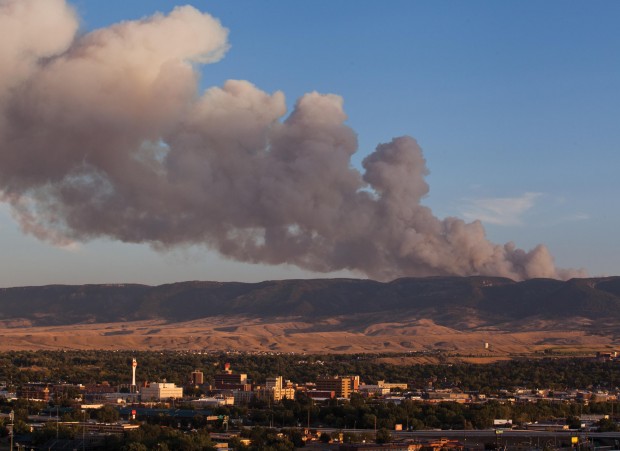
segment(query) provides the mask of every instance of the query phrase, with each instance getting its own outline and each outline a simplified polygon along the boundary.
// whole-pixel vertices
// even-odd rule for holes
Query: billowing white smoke
[[[198,94],[196,65],[217,62],[227,50],[227,31],[217,20],[186,5],[170,12],[77,36],[78,20],[64,0],[0,0],[0,196],[10,204],[24,231],[46,240],[86,240],[103,236],[127,242],[148,243],[158,248],[200,243],[236,260],[273,264],[286,263],[317,271],[353,270],[381,280],[410,275],[497,275],[520,279],[535,277],[566,278],[572,273],[556,269],[547,248],[539,246],[529,252],[488,242],[480,222],[467,223],[455,218],[440,220],[419,202],[427,192],[425,160],[415,140],[404,136],[381,145],[363,161],[364,174],[351,167],[350,160],[357,147],[356,134],[346,124],[340,96],[311,93],[302,97],[288,117],[283,93],[265,94],[247,81],[231,81]]]

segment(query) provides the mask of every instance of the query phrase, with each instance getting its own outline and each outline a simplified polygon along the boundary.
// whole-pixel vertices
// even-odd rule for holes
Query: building
[[[203,372],[199,371],[200,370],[196,370],[191,373],[191,377],[192,385],[195,386],[199,386],[204,384],[204,377]]]
[[[351,379],[351,391],[353,392],[357,392],[359,388],[360,384],[360,376],[358,375],[352,375],[348,376],[345,376]]]
[[[130,424],[126,422],[106,423],[92,422],[59,422],[59,425],[62,425],[72,427],[78,427],[80,431],[83,429],[89,433],[93,433],[114,434],[121,435],[129,431],[139,429],[141,425],[137,424]]]
[[[278,377],[266,378],[265,388],[262,390],[264,395],[270,397],[274,401],[280,401],[286,397],[288,399],[295,399],[295,389],[290,381],[283,382],[282,376],[276,376]]]
[[[448,391],[444,391],[436,390],[438,391],[428,392],[425,395],[425,401],[431,403],[439,403],[449,401],[449,402],[464,403],[470,403],[472,399],[470,394],[457,392]]]
[[[279,392],[274,392],[274,394],[278,399],[274,398],[274,400],[281,400],[285,398],[292,400],[295,399],[296,389],[293,384],[290,380],[285,380],[282,385]]]
[[[195,407],[201,408],[216,407],[228,405],[234,405],[234,397],[231,392],[230,394],[219,394],[215,396],[196,399],[191,401],[191,405]]]
[[[228,363],[226,365],[224,373],[219,373],[214,376],[214,384],[216,389],[225,390],[232,390],[251,391],[251,384],[248,383],[247,374],[233,374]]]
[[[335,397],[335,393],[332,389],[332,391],[324,390],[309,390],[305,393],[308,398],[319,401],[336,398]]]
[[[247,374],[223,373],[214,375],[214,381],[217,389],[219,385],[230,385],[247,384]]]
[[[368,396],[382,396],[390,393],[391,392],[390,388],[379,385],[362,384],[359,388],[359,392],[363,395]]]
[[[395,442],[382,444],[341,444],[338,449],[341,451],[380,451],[384,450],[399,451],[415,451],[426,450],[430,451],[449,450],[463,450],[464,446],[458,441],[445,438],[441,438],[436,440],[416,441]]]
[[[381,380],[377,382],[377,386],[393,390],[397,389],[399,390],[403,390],[403,391],[408,389],[408,384],[406,383],[389,383],[382,380]]]
[[[614,351],[615,352],[597,352],[596,357],[597,361],[612,361],[618,358],[618,353]]]
[[[334,377],[319,377],[316,381],[316,389],[319,391],[334,391],[337,398],[349,398],[354,386],[355,381],[359,382],[359,378],[348,376],[342,377],[336,376]]]
[[[423,447],[419,444],[410,443],[387,443],[385,444],[341,444],[338,449],[341,451],[381,451],[385,450],[396,451],[418,451]]]
[[[178,387],[173,383],[162,382],[164,383],[151,383],[146,387],[141,388],[140,393],[142,401],[160,401],[172,398],[183,398],[183,387]]]
[[[266,379],[265,388],[268,390],[281,389],[282,387],[282,376],[276,376],[278,377],[274,377],[268,378]]]
[[[16,397],[20,399],[24,399],[28,400],[48,402],[50,398],[50,392],[49,388],[45,385],[35,384],[25,384],[17,389]]]
[[[250,391],[237,390],[233,390],[232,392],[234,399],[234,405],[238,406],[241,405],[245,405],[252,401],[254,397],[254,392]]]

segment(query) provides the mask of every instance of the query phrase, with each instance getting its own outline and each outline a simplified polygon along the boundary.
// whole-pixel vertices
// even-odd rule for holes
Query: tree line
[[[15,384],[38,382],[99,383],[107,380],[111,385],[128,384],[131,379],[131,358],[138,359],[137,377],[139,381],[159,381],[166,379],[179,385],[184,384],[195,369],[202,371],[207,382],[212,381],[215,374],[222,372],[224,363],[230,363],[234,372],[246,373],[254,383],[263,383],[267,377],[279,375],[298,383],[310,382],[322,375],[360,375],[363,382],[373,384],[380,380],[408,383],[419,388],[431,387],[440,388],[458,387],[462,390],[489,393],[501,389],[512,389],[516,387],[541,388],[564,390],[569,388],[588,389],[612,389],[620,384],[620,362],[603,362],[585,358],[560,358],[518,359],[487,364],[433,364],[399,365],[382,362],[379,354],[338,355],[246,354],[135,351],[13,351],[0,353],[0,380]]]

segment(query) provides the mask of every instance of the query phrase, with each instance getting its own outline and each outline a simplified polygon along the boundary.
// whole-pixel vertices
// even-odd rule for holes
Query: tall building
[[[191,377],[192,385],[196,386],[205,384],[204,383],[204,377],[203,372],[199,371],[200,370],[196,370],[191,373]]]
[[[214,381],[217,388],[218,384],[221,385],[239,384],[243,384],[247,383],[247,374],[220,373],[214,376]]]
[[[295,389],[290,381],[283,382],[282,376],[276,376],[278,377],[267,378],[264,391],[266,396],[268,396],[275,401],[279,401],[286,397],[288,399],[294,399],[295,395]]]
[[[277,389],[278,390],[282,388],[282,376],[276,376],[278,377],[267,378],[266,381],[265,385],[266,389],[271,390]]]
[[[359,391],[360,381],[360,376],[358,375],[352,375],[350,376],[345,376],[348,377],[351,379],[352,386],[351,389],[352,392],[357,392]]]
[[[359,388],[359,377],[355,376],[343,376],[345,377],[336,376],[334,377],[319,377],[316,381],[316,389],[319,391],[334,391],[336,396],[340,398],[349,398],[352,391],[354,391],[356,381]]]
[[[216,374],[214,377],[214,384],[216,389],[225,390],[234,390],[251,391],[251,384],[248,383],[247,374],[233,374],[230,368],[229,364],[226,364],[224,373]]]

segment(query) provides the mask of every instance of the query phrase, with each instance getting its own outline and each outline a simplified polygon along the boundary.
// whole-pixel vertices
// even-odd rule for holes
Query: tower
[[[133,359],[132,362],[132,391],[135,392],[136,390],[136,373],[137,361],[134,357]]]

